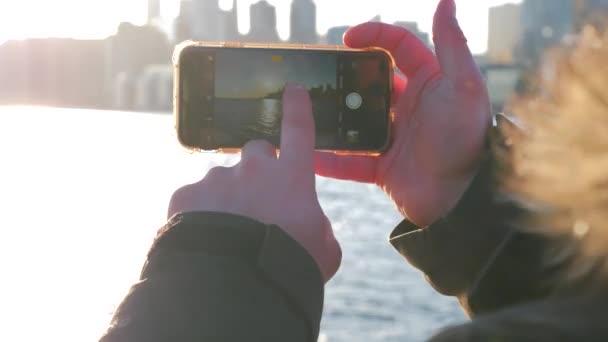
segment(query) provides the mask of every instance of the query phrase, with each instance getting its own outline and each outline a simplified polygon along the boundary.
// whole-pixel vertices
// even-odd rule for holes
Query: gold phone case
[[[380,48],[358,49],[354,49],[343,46],[335,45],[290,44],[288,43],[252,43],[230,42],[218,42],[184,41],[176,46],[172,59],[174,67],[174,93],[173,98],[174,104],[173,108],[176,132],[179,132],[179,96],[180,90],[179,73],[179,64],[180,56],[185,49],[195,47],[229,48],[276,49],[303,50],[338,51],[382,51],[388,55],[391,61],[391,65],[389,79],[389,90],[392,95],[395,62],[391,54],[387,51]],[[354,156],[378,156],[388,149],[392,140],[392,128],[395,114],[392,108],[389,114],[388,137],[386,145],[378,151],[357,151],[335,150],[320,150],[318,151],[333,153],[337,155]],[[182,145],[189,150],[199,152],[236,154],[241,152],[241,148],[220,148],[213,150],[196,149]]]

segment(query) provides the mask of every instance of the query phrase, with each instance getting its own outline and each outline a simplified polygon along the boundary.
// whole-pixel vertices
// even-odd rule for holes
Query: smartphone
[[[334,46],[306,46],[187,42],[177,47],[174,58],[175,70],[175,111],[177,135],[181,144],[189,149],[207,151],[238,152],[249,140],[264,139],[279,147],[282,112],[282,93],[287,83],[298,83],[306,86],[311,97],[316,130],[316,149],[347,154],[380,154],[388,147],[390,139],[391,115],[391,94],[394,68],[391,56],[383,50],[357,50]]]

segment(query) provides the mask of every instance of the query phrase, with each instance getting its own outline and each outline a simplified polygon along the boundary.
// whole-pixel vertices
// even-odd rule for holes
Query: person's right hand
[[[332,228],[319,203],[315,187],[315,178],[313,164],[315,140],[315,129],[311,99],[306,88],[300,85],[288,85],[284,91],[280,154],[277,158],[276,148],[268,142],[261,140],[251,141],[243,147],[241,161],[235,166],[228,168],[219,167],[211,170],[200,182],[187,185],[177,190],[172,197],[169,205],[168,218],[180,213],[195,212],[213,212],[228,213],[248,217],[266,224],[276,225],[302,246],[316,262],[326,283],[336,274],[341,262],[342,254],[340,246],[334,236]]]
[[[317,174],[333,178],[378,184],[389,194],[403,214],[415,224],[424,227],[438,220],[456,205],[474,177],[483,148],[486,134],[491,124],[491,108],[484,82],[455,16],[456,10],[454,0],[441,0],[434,18],[434,39],[436,50],[436,56],[414,35],[403,28],[380,23],[367,23],[351,28],[344,36],[345,45],[355,48],[379,47],[389,51],[395,60],[398,68],[407,76],[407,81],[397,76],[395,80],[396,96],[394,101],[395,119],[393,126],[394,137],[390,149],[381,157],[349,157],[317,152],[315,164]]]

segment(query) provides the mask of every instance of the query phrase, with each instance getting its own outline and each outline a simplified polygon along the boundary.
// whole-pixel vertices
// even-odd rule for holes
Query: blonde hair
[[[576,254],[586,260],[602,260],[604,270],[608,270],[608,244],[608,34],[600,34],[592,27],[585,28],[572,47],[559,49],[550,53],[539,78],[539,93],[530,98],[520,99],[514,102],[513,110],[523,123],[524,129],[520,132],[505,132],[511,143],[512,149],[509,158],[510,173],[504,180],[504,188],[534,212],[531,219],[526,224],[529,229],[546,234],[568,238],[576,244]]]

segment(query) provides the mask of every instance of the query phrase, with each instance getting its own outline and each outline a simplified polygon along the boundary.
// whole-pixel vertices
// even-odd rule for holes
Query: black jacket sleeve
[[[412,265],[423,271],[430,284],[440,293],[457,297],[465,310],[470,317],[491,312],[515,305],[543,298],[551,292],[548,282],[560,268],[547,267],[543,261],[548,249],[557,246],[560,241],[516,228],[527,212],[507,197],[500,195],[498,179],[503,172],[499,155],[509,147],[500,142],[497,132],[493,131],[490,147],[472,184],[455,209],[445,217],[428,227],[417,227],[406,220],[393,231],[390,242]]]
[[[323,283],[318,267],[304,249],[276,226],[269,226],[238,216],[213,213],[189,213],[174,217],[160,232],[151,249],[141,275],[141,281],[134,286],[116,311],[110,327],[101,342],[145,341],[165,341],[317,341],[323,303]]]
[[[110,327],[102,342],[145,341],[317,341],[323,302],[323,284],[320,273],[314,261],[300,245],[275,226],[268,226],[239,216],[211,213],[191,213],[176,216],[161,230],[150,251],[139,282],[131,290],[117,310]],[[435,341],[487,341],[489,336],[503,336],[522,330],[519,319],[523,320],[523,326],[536,325],[537,331],[556,333],[555,338],[542,339],[532,334],[534,341],[563,340],[558,326],[567,319],[553,317],[550,324],[538,324],[552,315],[570,312],[572,307],[581,308],[579,302],[572,304],[567,301],[559,306],[534,308],[535,304],[553,294],[556,286],[551,281],[561,266],[547,267],[543,260],[546,251],[559,242],[514,228],[512,224],[524,212],[509,200],[498,196],[496,177],[498,164],[494,153],[488,153],[475,180],[456,208],[447,216],[429,227],[417,227],[405,220],[391,235],[391,243],[413,265],[423,271],[432,286],[441,293],[457,297],[469,315],[477,317],[473,323],[449,330],[436,337]],[[528,306],[525,315],[513,307]],[[584,317],[606,317],[590,311]],[[497,341],[520,341],[525,339],[516,338]]]

